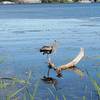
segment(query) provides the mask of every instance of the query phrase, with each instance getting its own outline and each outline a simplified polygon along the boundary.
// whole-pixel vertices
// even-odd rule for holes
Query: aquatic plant
[[[86,98],[87,97],[83,96],[82,100],[86,100]]]
[[[28,84],[29,82],[27,80],[19,79],[15,77],[11,78],[1,78],[0,77],[1,83],[8,84],[11,86],[17,84]]]
[[[0,80],[0,89],[8,88],[6,87],[10,85],[10,84],[6,82],[5,82],[2,80]]]
[[[61,100],[67,100],[65,96],[63,95],[62,97],[64,98]],[[56,95],[55,100],[60,100],[58,96],[57,97]]]
[[[29,70],[28,79],[26,80],[22,80],[14,79],[15,83],[17,82],[18,83],[25,84],[22,86],[23,87],[19,89],[12,93],[8,95],[7,94],[6,100],[11,100],[12,98],[17,98],[17,95],[22,92],[24,92],[23,99],[23,100],[27,100],[28,96],[29,98],[29,100],[35,100],[35,96],[37,92],[39,83],[39,81],[37,81],[34,87],[35,87],[32,93],[30,92],[28,88],[29,86],[30,80],[32,76],[32,72],[30,71]],[[15,100],[16,99],[14,99],[14,100]]]
[[[55,93],[52,91],[49,87],[48,89],[49,93],[50,93],[54,100],[60,100],[58,96],[56,94],[55,95],[56,91],[55,92]],[[67,100],[65,95],[61,95],[63,99],[63,100]]]
[[[55,100],[59,100],[58,95],[57,97],[56,95]]]
[[[97,92],[98,98],[100,98],[100,84],[96,83],[98,82],[92,78],[88,72],[87,70],[87,74],[92,83],[94,87],[96,92]]]
[[[91,78],[91,80],[94,86],[96,91],[97,91],[98,96],[100,97],[100,85],[96,82],[97,81]]]
[[[63,96],[63,100],[67,100],[64,94]]]
[[[29,100],[35,100],[35,96],[37,92],[39,85],[39,81],[37,81],[34,87],[35,87],[32,94],[31,92],[30,94],[30,92],[26,86],[26,93],[28,94],[29,98]]]
[[[12,100],[10,99],[16,96],[16,95],[24,89],[25,89],[25,86],[19,89],[13,93],[9,94],[6,98],[6,100]]]
[[[100,73],[99,74],[98,72],[97,77],[100,78]]]
[[[55,99],[55,95],[51,89],[49,87],[48,89],[49,93],[51,94],[54,99]]]
[[[21,85],[22,88],[19,89],[14,92],[7,95],[6,100],[11,100],[11,98],[15,98],[13,99],[15,100],[16,97],[17,99],[17,95],[24,90],[26,90],[26,88],[30,85],[30,81],[32,76],[32,72],[30,70],[27,77],[27,79],[23,80],[25,79],[20,79],[16,77],[1,77],[0,80],[0,89],[7,89],[7,88],[12,86],[17,87],[17,85]],[[30,95],[31,98],[33,97]],[[30,99],[32,100],[33,100],[33,99]],[[25,100],[25,97],[24,98]]]

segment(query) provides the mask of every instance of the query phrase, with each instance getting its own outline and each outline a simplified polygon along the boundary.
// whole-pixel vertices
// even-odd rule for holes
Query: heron
[[[52,45],[46,45],[40,48],[40,52],[44,53],[43,54],[43,55],[47,54],[48,55],[52,53],[56,50],[57,46],[57,44],[56,39]]]
[[[62,77],[62,73],[60,73],[64,70],[70,70],[74,71],[74,72],[82,77],[84,76],[83,71],[80,70],[82,69],[77,68],[76,65],[83,59],[85,55],[84,50],[84,48],[80,48],[80,52],[79,53],[73,60],[66,64],[62,65],[58,67],[56,67],[56,65],[52,62],[50,58],[49,57],[48,63],[48,67],[49,67],[47,75],[49,78],[50,70],[50,69],[54,69],[57,75],[57,77]]]

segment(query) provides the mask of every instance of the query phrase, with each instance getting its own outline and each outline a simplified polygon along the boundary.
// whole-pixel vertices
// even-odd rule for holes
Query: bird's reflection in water
[[[81,77],[85,76],[84,75],[83,71],[75,66],[83,59],[85,55],[84,48],[80,48],[80,52],[78,54],[73,60],[66,64],[61,65],[57,67],[51,60],[52,59],[48,56],[47,58],[48,62],[47,65],[48,63],[48,69],[47,76],[44,76],[42,79],[45,83],[54,85],[56,88],[57,82],[57,80],[51,77],[49,77],[50,71],[52,68],[55,72],[57,77],[62,78],[60,77],[64,77],[62,75],[62,71],[66,70],[70,70],[74,72],[80,76]],[[44,53],[42,54],[47,54],[47,55],[51,54],[54,48],[55,51],[54,47],[56,46],[52,47],[54,46],[42,46],[44,47],[40,48],[40,52]],[[56,40],[55,43],[56,45]]]
[[[42,80],[46,83],[51,84],[56,84],[57,82],[57,80],[51,77],[49,77],[43,76]]]
[[[58,83],[57,79],[50,77],[43,76],[43,78],[41,80],[47,84],[50,84],[54,86],[55,88],[55,90]]]
[[[43,78],[41,79],[45,84],[49,84],[53,86],[55,89],[56,90],[60,89],[59,86],[60,85],[62,84],[59,82],[59,78],[58,80],[52,77],[47,76],[43,76]],[[73,67],[68,69],[67,71],[71,71],[75,73],[80,76],[80,79],[82,79],[84,75],[84,72],[76,66]],[[60,74],[58,74],[57,77],[60,78],[64,78],[62,73]],[[60,75],[60,76],[59,77],[59,75]]]

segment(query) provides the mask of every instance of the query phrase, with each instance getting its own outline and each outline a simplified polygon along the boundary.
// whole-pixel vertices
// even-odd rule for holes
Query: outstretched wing
[[[70,62],[68,64],[62,65],[56,69],[59,71],[69,69],[74,67],[75,65],[76,67],[76,63],[77,64],[81,61],[84,56],[84,48],[80,48],[80,51],[78,55]]]

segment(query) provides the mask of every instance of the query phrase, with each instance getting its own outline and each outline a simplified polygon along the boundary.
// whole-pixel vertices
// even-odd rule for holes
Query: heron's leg
[[[47,54],[47,61],[49,58],[49,54]]]
[[[49,68],[47,73],[47,77],[49,77],[50,72],[50,68]]]

